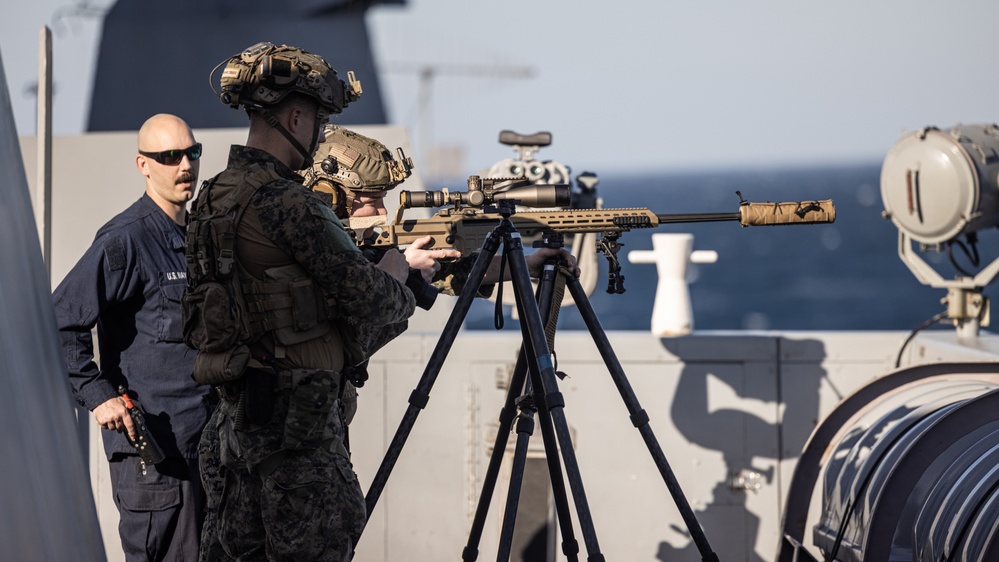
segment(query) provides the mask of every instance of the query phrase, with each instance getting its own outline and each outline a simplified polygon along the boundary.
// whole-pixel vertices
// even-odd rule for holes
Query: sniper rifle
[[[723,213],[659,214],[647,208],[563,209],[514,210],[515,205],[534,207],[563,207],[569,204],[570,192],[566,185],[524,185],[516,180],[483,179],[471,175],[468,192],[430,191],[400,191],[400,204],[391,223],[385,215],[350,219],[345,226],[360,246],[395,247],[407,245],[422,237],[429,236],[433,239],[427,248],[455,248],[465,256],[482,246],[489,234],[507,215],[523,239],[536,239],[535,246],[561,246],[564,234],[597,233],[597,249],[607,258],[610,269],[607,293],[625,292],[617,254],[621,246],[618,240],[622,233],[638,228],[655,228],[664,224],[729,221],[739,222],[743,226],[772,226],[827,223],[834,223],[836,211],[832,200],[785,202],[749,202],[737,191],[740,201],[738,211]],[[403,212],[408,208],[445,206],[428,218],[403,219]],[[370,228],[374,235],[365,237]]]

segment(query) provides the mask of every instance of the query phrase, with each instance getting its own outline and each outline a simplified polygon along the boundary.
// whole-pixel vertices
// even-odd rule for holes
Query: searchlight
[[[898,252],[901,259],[922,284],[948,290],[946,317],[951,319],[962,337],[976,337],[980,326],[987,326],[989,321],[989,303],[981,290],[999,275],[999,258],[976,273],[970,272],[955,259],[953,248],[960,249],[974,268],[979,266],[977,231],[999,226],[999,127],[993,124],[958,125],[946,131],[931,126],[905,135],[895,144],[884,160],[881,175],[881,194],[885,210],[883,216],[891,220],[899,232]],[[923,259],[919,253],[946,251],[952,264],[959,273],[954,279],[946,279]]]

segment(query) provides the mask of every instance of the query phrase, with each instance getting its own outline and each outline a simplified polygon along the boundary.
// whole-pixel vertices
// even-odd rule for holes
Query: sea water
[[[846,166],[804,167],[761,170],[601,176],[597,189],[605,207],[647,207],[659,214],[714,213],[737,212],[740,200],[736,190],[748,201],[788,201],[832,199],[838,212],[834,224],[769,227],[741,227],[738,222],[672,224],[626,232],[619,239],[624,245],[619,254],[626,293],[607,294],[607,261],[600,257],[600,276],[590,302],[605,330],[649,330],[657,280],[654,264],[628,263],[628,251],[652,249],[652,233],[693,233],[693,250],[714,250],[718,256],[716,263],[689,265],[688,278],[695,330],[912,330],[946,308],[941,302],[947,290],[922,285],[898,256],[898,230],[884,217],[880,188],[880,162]],[[991,262],[999,249],[999,236],[994,229],[980,233],[980,265],[976,268],[957,247],[953,254],[959,265],[973,274]],[[493,329],[493,303],[476,302],[467,316],[467,329]],[[957,275],[946,251],[918,254],[947,280]],[[558,329],[585,330],[585,325],[577,312],[564,308],[559,317]]]

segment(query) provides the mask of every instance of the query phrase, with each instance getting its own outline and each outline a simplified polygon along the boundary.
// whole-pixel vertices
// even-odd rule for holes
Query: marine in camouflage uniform
[[[345,220],[354,216],[386,214],[383,199],[387,193],[410,176],[414,167],[411,159],[406,157],[401,148],[397,149],[398,159],[379,141],[337,125],[326,125],[325,138],[317,150],[317,161],[305,174],[305,185],[322,197],[340,219]],[[425,250],[418,247],[409,249],[406,253],[412,267],[422,270],[427,281],[443,293],[454,296],[461,293],[479,253],[478,249],[464,258],[455,250]],[[362,240],[360,247],[369,258],[377,257],[383,249],[374,246],[373,232],[367,232],[369,243]],[[492,294],[493,283],[487,282],[480,285],[479,296],[487,297]],[[420,251],[435,262],[428,269],[426,260],[419,261],[413,257]]]
[[[227,169],[204,185],[192,210],[192,223],[213,226],[188,230],[189,289],[185,294],[185,336],[199,351],[194,374],[199,382],[217,385],[223,398],[202,436],[200,462],[209,503],[201,560],[348,561],[366,517],[364,499],[344,443],[346,420],[344,365],[361,361],[369,352],[358,340],[347,319],[372,327],[372,331],[402,332],[415,306],[413,294],[402,284],[398,272],[366,260],[326,204],[302,185],[303,179],[290,166],[308,166],[327,112],[336,113],[359,95],[359,88],[336,80],[336,73],[319,57],[296,48],[263,43],[227,60],[222,79],[224,103],[249,109],[251,121],[248,145],[231,147]],[[230,216],[234,218],[234,276],[227,282],[242,315],[236,345],[221,349],[217,341],[227,341],[212,320],[227,313],[220,301],[199,300],[199,289],[223,278],[205,273],[217,264],[203,255],[228,257],[211,217]],[[300,99],[283,97],[292,91],[317,100],[319,106],[311,116]],[[310,148],[305,149],[306,128],[311,117],[316,123]]]

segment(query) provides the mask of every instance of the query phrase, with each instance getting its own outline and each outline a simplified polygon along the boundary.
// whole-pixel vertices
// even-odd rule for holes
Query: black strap
[[[303,156],[304,162],[301,169],[309,169],[313,164],[312,153],[304,148],[277,119],[270,111],[263,106],[255,106],[251,108],[258,112],[266,121],[270,126],[274,128],[287,139],[292,146]],[[313,131],[312,146],[315,146],[318,138],[318,129],[319,125]]]

